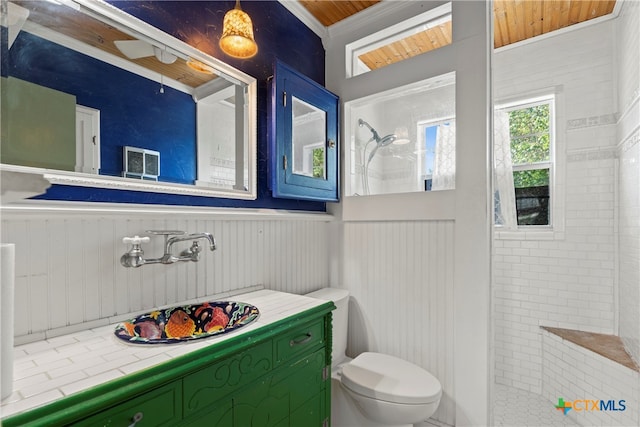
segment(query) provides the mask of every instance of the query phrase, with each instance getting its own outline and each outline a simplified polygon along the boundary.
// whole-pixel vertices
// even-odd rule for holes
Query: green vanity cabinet
[[[320,349],[312,354],[296,360],[291,364],[276,370],[270,375],[263,378],[254,388],[245,390],[233,398],[234,425],[241,426],[322,426],[324,419],[324,415],[315,410],[307,408],[324,408],[324,398],[325,380],[323,375],[326,359],[324,350]]]
[[[326,303],[301,313],[217,343],[191,352],[154,367],[101,385],[27,412],[2,420],[3,427],[24,426],[103,426],[107,427],[184,426],[256,427],[271,426],[328,426],[330,417],[331,313],[333,303]]]
[[[181,403],[182,389],[180,380],[156,389],[141,396],[101,412],[95,415],[73,424],[74,427],[115,426],[129,426],[135,419],[139,419],[137,426],[175,426],[182,418],[182,407]]]
[[[251,427],[301,425],[289,422],[292,416],[310,426],[315,425],[321,426],[327,415],[314,408],[325,408],[325,394],[330,386],[328,375],[330,362],[327,351],[328,338],[325,334],[326,319],[322,318],[286,330],[271,340],[263,342],[183,378],[183,404],[185,425],[195,426],[210,425]],[[324,416],[318,423],[314,421]],[[305,419],[303,414],[310,414]]]

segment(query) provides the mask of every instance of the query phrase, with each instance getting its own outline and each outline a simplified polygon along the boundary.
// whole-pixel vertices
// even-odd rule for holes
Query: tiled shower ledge
[[[612,335],[589,332],[559,328],[547,327],[542,326],[543,329],[573,343],[578,345],[637,372],[640,372],[640,370],[638,366],[625,349],[621,339],[617,336]]]
[[[260,290],[234,296],[229,299],[256,305],[260,311],[260,316],[257,320],[237,331],[214,338],[167,345],[151,345],[129,344],[115,337],[114,332],[115,325],[105,326],[22,345],[15,347],[14,374],[13,393],[0,404],[0,417],[6,417],[35,408],[115,379],[162,363],[169,360],[248,332],[294,315],[326,303],[323,301],[304,296],[268,290]]]

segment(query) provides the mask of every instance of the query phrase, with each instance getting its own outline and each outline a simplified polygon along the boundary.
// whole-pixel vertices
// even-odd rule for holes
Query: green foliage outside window
[[[509,111],[510,143],[513,168],[517,222],[518,226],[529,225],[550,225],[551,152],[550,148],[551,138],[550,115],[551,111],[550,104],[546,103]]]
[[[325,153],[324,148],[317,148],[313,150],[313,178],[325,178]]]
[[[518,110],[510,111],[509,116],[512,161],[514,165],[548,161],[550,153],[549,148],[549,104],[545,104]]]
[[[512,162],[514,166],[550,161],[550,128],[549,121],[550,117],[549,104],[543,104],[509,112],[509,118]],[[535,187],[549,185],[549,169],[544,169],[514,172],[514,183],[516,188]]]
[[[549,168],[541,169],[521,171],[517,171],[513,173],[514,185],[515,188],[525,188],[547,186],[549,185]]]

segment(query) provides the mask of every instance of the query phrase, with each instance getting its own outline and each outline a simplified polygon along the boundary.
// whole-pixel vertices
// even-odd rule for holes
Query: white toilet
[[[314,298],[331,301],[335,304],[336,308],[333,313],[332,388],[332,427],[362,427],[366,426],[387,427],[411,426],[432,416],[439,404],[442,393],[441,384],[434,376],[419,366],[393,356],[378,353],[364,352],[352,360],[345,355],[347,340],[349,292],[343,289],[325,288],[306,295]]]

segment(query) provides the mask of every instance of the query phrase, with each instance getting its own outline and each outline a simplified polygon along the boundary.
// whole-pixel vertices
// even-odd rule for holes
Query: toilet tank
[[[332,314],[332,341],[333,345],[332,350],[332,366],[336,366],[344,360],[346,356],[346,352],[348,325],[348,315],[349,293],[347,290],[334,288],[324,288],[317,291],[307,294],[307,296],[327,301],[332,301],[336,307]]]

